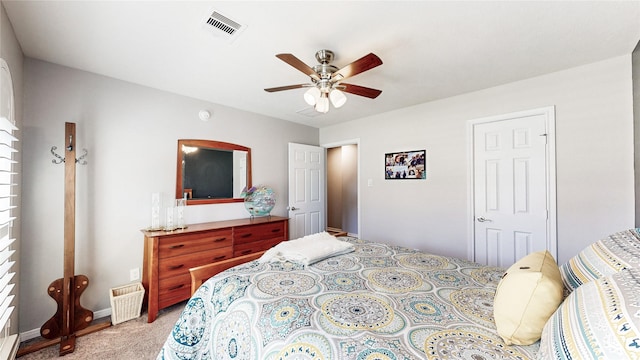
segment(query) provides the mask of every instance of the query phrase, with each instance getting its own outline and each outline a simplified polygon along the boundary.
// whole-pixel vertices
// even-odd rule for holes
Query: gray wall
[[[272,186],[277,195],[277,203],[272,214],[286,217],[288,172],[287,163],[288,142],[318,145],[318,129],[242,111],[28,58],[25,62],[24,161],[23,235],[21,258],[21,292],[25,301],[20,304],[20,328],[22,332],[38,329],[55,311],[55,303],[45,295],[49,283],[63,275],[63,215],[64,165],[52,164],[51,146],[64,147],[64,122],[76,122],[78,149],[86,148],[89,153],[86,166],[77,165],[76,206],[76,274],[88,275],[90,283],[81,300],[84,307],[96,311],[110,308],[109,289],[129,282],[129,270],[142,265],[143,236],[140,230],[150,225],[151,194],[159,191],[171,196],[175,190],[177,139],[209,139],[240,144],[252,148],[253,183]],[[189,206],[186,211],[186,221],[191,223],[247,217],[243,203]],[[201,109],[212,111],[212,118],[205,123],[197,117]]]
[[[358,219],[357,178],[358,174],[357,145],[346,145],[327,149],[327,226],[341,229],[351,234],[358,234]]]
[[[342,147],[336,147],[327,149],[327,193],[327,227],[342,228],[342,210],[343,206],[342,199]]]
[[[357,183],[358,177],[357,145],[344,145],[342,148],[342,201],[343,205],[342,218],[342,229],[351,234],[358,234],[358,213],[357,209],[358,199],[357,197],[358,193]]]
[[[361,238],[397,244],[441,254],[467,258],[467,250],[471,244],[468,190],[468,159],[467,124],[469,120],[554,105],[556,110],[558,262],[563,263],[587,245],[610,233],[634,226],[634,163],[631,54],[600,62],[463,95],[418,105],[320,129],[320,144],[338,142],[359,138],[360,174]],[[385,181],[381,170],[386,152],[427,149],[427,181]]]
[[[640,151],[638,151],[640,148],[640,43],[639,41],[632,54],[632,75],[633,97],[634,130],[635,157],[634,159],[635,177],[635,226],[640,228]]]
[[[20,46],[17,40],[11,24],[5,12],[4,5],[0,3],[0,57],[6,61],[10,69],[13,83],[16,126],[22,130],[23,106],[23,54]],[[17,240],[12,247],[17,251],[13,258],[16,263],[13,270],[18,270],[21,238],[20,230],[22,222],[21,208],[20,204],[21,200],[21,170],[22,154],[21,156],[22,143],[19,141],[13,145],[20,151],[15,154],[15,159],[19,161],[16,167],[19,174],[13,178],[17,185],[16,191],[19,196],[14,200],[14,204],[18,206],[14,213],[18,218],[14,222],[13,235]],[[12,317],[11,334],[18,333],[18,311],[14,311],[14,315]],[[20,301],[19,292],[19,285],[13,291],[16,296],[14,303],[16,304]],[[15,282],[19,284],[21,278],[18,272],[14,278]],[[15,134],[20,140],[22,137],[22,133],[19,129]]]

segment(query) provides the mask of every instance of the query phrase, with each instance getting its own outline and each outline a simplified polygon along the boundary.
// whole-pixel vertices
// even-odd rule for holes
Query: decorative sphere
[[[245,207],[251,216],[265,216],[270,215],[271,211],[275,205],[276,201],[274,192],[271,188],[265,187],[260,187],[252,193],[247,195],[244,199],[244,203]]]

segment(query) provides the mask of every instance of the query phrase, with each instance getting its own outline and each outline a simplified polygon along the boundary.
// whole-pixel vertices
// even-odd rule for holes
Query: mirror
[[[177,156],[176,189],[176,199],[187,197],[187,205],[239,202],[245,201],[240,195],[245,186],[251,187],[251,152],[250,148],[235,144],[223,142],[204,140],[178,140]]]

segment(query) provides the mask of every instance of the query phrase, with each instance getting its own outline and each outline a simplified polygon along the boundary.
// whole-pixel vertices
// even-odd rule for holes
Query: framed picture
[[[385,153],[385,179],[422,179],[422,180],[426,179],[425,160],[426,162],[426,150],[417,150],[413,151],[406,151],[394,153]]]

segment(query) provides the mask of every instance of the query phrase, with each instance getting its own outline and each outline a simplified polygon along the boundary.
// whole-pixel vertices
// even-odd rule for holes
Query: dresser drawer
[[[268,250],[282,241],[282,238],[273,238],[275,239],[270,239],[258,241],[250,243],[245,243],[234,246],[233,256],[236,257],[256,252]]]
[[[176,256],[159,260],[158,267],[159,278],[162,279],[184,274],[188,274],[189,268],[195,267],[223,260],[232,257],[233,253],[232,247],[226,247],[222,248],[216,249],[190,254]],[[190,284],[190,279],[187,283]]]
[[[268,217],[236,219],[195,224],[191,224],[183,230],[171,231],[156,231],[142,230],[145,236],[142,281],[146,290],[145,299],[148,311],[147,322],[153,322],[159,314],[159,310],[181,302],[189,298],[191,294],[191,277],[188,269],[221,261],[245,254],[267,250],[280,242],[288,239],[288,218],[273,216]]]
[[[224,229],[224,230],[178,235],[163,238],[159,243],[158,248],[158,256],[160,259],[187,254],[225,247],[232,246],[232,229]]]
[[[191,280],[189,273],[181,275],[159,280],[159,303],[161,308],[172,305],[189,298],[191,294],[190,284]]]
[[[284,230],[285,228],[283,222],[277,222],[275,223],[269,223],[257,225],[240,227],[236,228],[234,234],[234,246],[238,246],[240,244],[251,243],[260,240],[277,238],[284,241],[286,235]]]

